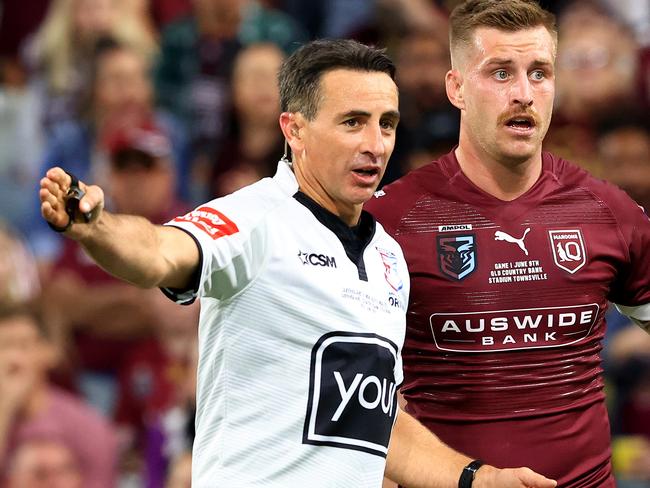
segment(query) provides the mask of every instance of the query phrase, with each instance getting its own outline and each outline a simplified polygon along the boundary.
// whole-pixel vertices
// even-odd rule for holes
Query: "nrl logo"
[[[472,273],[476,268],[476,248],[474,235],[458,235],[454,236],[437,236],[437,251],[439,268],[444,275],[451,279],[460,281]]]
[[[583,237],[580,229],[574,229],[570,230],[550,230],[548,231],[555,264],[560,268],[572,274],[576,273],[580,269],[586,264],[586,255]]]
[[[376,248],[380,255],[384,266],[384,276],[389,286],[395,291],[400,291],[403,287],[403,283],[397,271],[398,267],[398,260],[396,254],[390,251],[376,247]]]

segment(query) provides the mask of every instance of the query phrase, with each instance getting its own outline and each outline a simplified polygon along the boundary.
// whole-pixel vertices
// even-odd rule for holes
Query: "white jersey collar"
[[[299,190],[299,186],[290,162],[281,160],[278,163],[277,171],[273,178],[280,187],[282,191],[288,195],[292,196]]]

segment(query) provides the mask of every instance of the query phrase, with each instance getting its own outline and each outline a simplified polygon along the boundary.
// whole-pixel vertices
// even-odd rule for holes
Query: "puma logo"
[[[530,230],[528,227],[524,232],[523,236],[518,239],[502,231],[495,231],[495,241],[505,241],[517,244],[520,249],[524,252],[527,257],[528,253],[526,246],[525,248],[524,240],[526,236]]]

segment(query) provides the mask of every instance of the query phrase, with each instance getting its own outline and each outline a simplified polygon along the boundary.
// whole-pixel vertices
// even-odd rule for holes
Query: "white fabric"
[[[397,407],[395,389],[402,381],[401,351],[405,332],[405,307],[408,302],[408,272],[400,248],[379,224],[363,255],[368,281],[360,281],[358,270],[346,254],[339,238],[293,197],[299,187],[289,166],[281,161],[275,178],[268,178],[228,196],[210,202],[194,213],[168,223],[192,233],[202,250],[202,266],[198,295],[201,299],[197,409],[197,433],[193,453],[193,487],[334,487],[377,488],[381,487],[388,441],[377,441],[377,432],[392,428]],[[238,231],[213,239],[204,222],[214,208],[236,225]],[[223,224],[217,217],[211,221],[216,226]],[[177,301],[187,301],[188,296],[177,296]]]
[[[650,321],[650,304],[646,304],[638,306],[626,306],[615,304],[618,310],[623,314],[631,318],[636,319],[642,321]]]
[[[627,316],[636,324],[650,334],[650,304],[646,304],[638,306],[626,306],[615,304],[618,310],[623,314]]]

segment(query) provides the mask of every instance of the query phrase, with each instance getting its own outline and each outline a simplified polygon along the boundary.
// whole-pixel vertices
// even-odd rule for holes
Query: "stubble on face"
[[[554,93],[554,65],[555,43],[550,33],[543,27],[511,32],[488,28],[479,28],[474,34],[473,43],[456,53],[455,59],[463,80],[463,94],[465,101],[461,124],[461,146],[464,142],[476,153],[505,166],[513,168],[533,160],[541,160],[541,144],[550,123]]]

